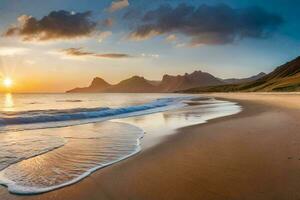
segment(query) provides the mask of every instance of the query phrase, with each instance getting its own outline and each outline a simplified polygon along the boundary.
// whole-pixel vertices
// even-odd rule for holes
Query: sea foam
[[[67,127],[63,128],[49,129],[43,130],[46,138],[53,135],[63,138],[68,142],[58,148],[53,149],[41,155],[37,153],[35,157],[31,157],[13,164],[0,171],[0,184],[5,185],[11,193],[20,194],[34,194],[43,193],[75,183],[88,176],[96,170],[120,161],[125,159],[139,152],[141,148],[140,145],[140,139],[143,137],[144,131],[137,127],[124,123],[111,122],[107,121],[95,125],[91,124]],[[35,135],[38,135],[39,130],[29,132],[23,131],[22,134],[27,134],[31,136],[33,140],[42,141],[42,137],[35,138]],[[33,144],[31,149],[38,149],[37,145]]]
[[[2,112],[2,130],[11,131],[0,134],[0,154],[2,166],[0,164],[0,184],[5,185],[11,193],[22,194],[37,194],[46,192],[72,184],[77,182],[88,176],[96,170],[127,158],[137,153],[141,150],[140,141],[144,134],[144,130],[131,124],[118,122],[105,121],[111,119],[124,118],[170,110],[163,115],[169,124],[172,114],[176,121],[176,125],[174,128],[200,123],[204,123],[210,119],[234,114],[239,112],[242,108],[234,103],[225,101],[219,101],[214,99],[189,97],[184,96],[182,97],[162,98],[145,104],[119,107],[120,108],[84,108],[62,109],[36,110],[12,112],[8,113]],[[177,121],[184,118],[184,122]],[[14,133],[10,130],[19,130]],[[100,123],[90,123],[103,121]],[[58,128],[63,126],[67,127]]]
[[[12,131],[32,129],[42,128],[59,127],[82,124],[92,122],[103,121],[111,119],[141,115],[164,111],[170,109],[181,107],[186,105],[183,101],[192,99],[194,97],[188,96],[183,97],[163,98],[147,103],[140,105],[136,105],[124,107],[116,108],[103,107],[93,108],[85,108],[63,109],[57,110],[53,109],[45,110],[35,110],[12,112],[0,112],[0,132],[8,131]]]

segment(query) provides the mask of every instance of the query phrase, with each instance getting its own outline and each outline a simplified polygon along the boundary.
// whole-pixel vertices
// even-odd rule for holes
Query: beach
[[[211,120],[206,123],[178,129],[176,133],[165,138],[158,144],[141,152],[134,156],[105,168],[99,170],[76,184],[43,194],[30,196],[9,194],[5,187],[0,187],[0,200],[24,199],[33,200],[60,200],[71,199],[75,200],[112,199],[134,199],[138,200],[181,199],[214,199],[218,200],[231,199],[300,199],[300,123],[300,94],[234,93],[206,94],[221,99],[237,102],[242,106],[243,111],[237,114]]]

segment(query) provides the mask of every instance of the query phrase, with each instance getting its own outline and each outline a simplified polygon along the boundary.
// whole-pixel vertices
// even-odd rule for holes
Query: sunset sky
[[[14,80],[13,91],[18,92],[62,92],[75,87],[88,85],[94,76],[100,76],[112,84],[134,75],[139,75],[152,80],[159,80],[165,73],[174,75],[197,70],[205,71],[221,78],[240,77],[246,77],[262,72],[270,72],[274,67],[299,56],[300,44],[299,10],[300,0],[205,0],[118,0],[0,0],[0,68],[1,78],[9,77]]]

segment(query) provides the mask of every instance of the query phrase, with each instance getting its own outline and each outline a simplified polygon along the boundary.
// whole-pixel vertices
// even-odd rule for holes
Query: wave
[[[179,97],[175,98],[166,98],[158,99],[149,103],[118,108],[101,107],[97,108],[81,108],[67,109],[57,110],[53,109],[47,110],[36,110],[13,112],[0,112],[0,126],[14,125],[25,124],[44,123],[53,122],[60,122],[76,120],[82,120],[100,118],[107,118],[117,116],[130,116],[133,114],[149,114],[149,112],[154,112],[163,111],[164,109],[168,109],[168,107],[181,106],[185,105],[182,101],[191,99],[193,97]]]
[[[85,178],[95,171],[99,169],[128,158],[136,154],[141,150],[140,141],[144,134],[144,131],[138,127],[129,124],[117,122],[111,122],[107,121],[95,127],[82,127],[70,128],[72,137],[69,137],[68,132],[60,132],[59,136],[67,140],[67,144],[51,150],[44,154],[36,153],[36,157],[32,157],[24,160],[23,159],[16,163],[11,165],[0,172],[0,185],[6,186],[9,192],[16,194],[37,194],[47,192],[73,184]],[[48,130],[47,135],[56,135],[58,131]],[[83,133],[79,130],[85,130],[90,128],[93,130]],[[28,133],[35,137],[36,133]],[[42,137],[38,140],[42,141]],[[38,146],[31,146],[36,148]]]
[[[1,139],[0,156],[0,170],[4,169],[11,165],[19,162],[48,152],[54,150],[63,146],[67,143],[67,139],[62,137],[47,135],[42,134],[34,136],[33,140],[32,135],[26,134],[20,134],[14,133],[14,135],[10,135],[10,133],[5,134],[1,134],[0,141]]]
[[[105,121],[107,122],[76,126],[69,126],[71,125],[101,121],[112,119],[148,114],[183,107],[183,109],[178,109],[165,113],[166,117],[170,119],[175,116],[176,124],[174,128],[178,128],[188,125],[203,123],[210,119],[234,114],[240,112],[241,108],[234,103],[225,101],[219,101],[212,98],[202,98],[193,96],[189,97],[163,98],[144,104],[128,106],[117,108],[100,107],[96,108],[80,108],[56,110],[55,109],[45,110],[36,110],[8,113],[0,113],[5,116],[0,126],[5,127],[13,127],[20,124],[24,131],[24,126],[28,125],[32,129],[47,128],[51,126],[55,127],[68,126],[62,129],[58,128],[52,129],[36,130],[17,132],[9,132],[0,135],[0,140],[6,142],[0,149],[5,158],[5,165],[0,166],[0,184],[7,187],[9,192],[17,194],[37,194],[46,192],[69,185],[73,184],[85,178],[95,171],[109,165],[127,158],[141,151],[140,140],[144,136],[145,131],[139,127],[128,123]],[[180,122],[180,118],[184,119],[183,123]],[[53,141],[48,146],[49,141]]]

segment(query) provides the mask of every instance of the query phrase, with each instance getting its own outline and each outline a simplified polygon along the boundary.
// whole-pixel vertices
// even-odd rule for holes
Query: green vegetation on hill
[[[239,92],[237,91],[246,92],[259,92],[257,91],[266,92],[289,92],[300,91],[300,57],[299,57],[285,64],[278,67],[272,72],[255,81],[251,81],[247,83],[215,86],[194,88],[178,92],[196,93],[211,92]]]

